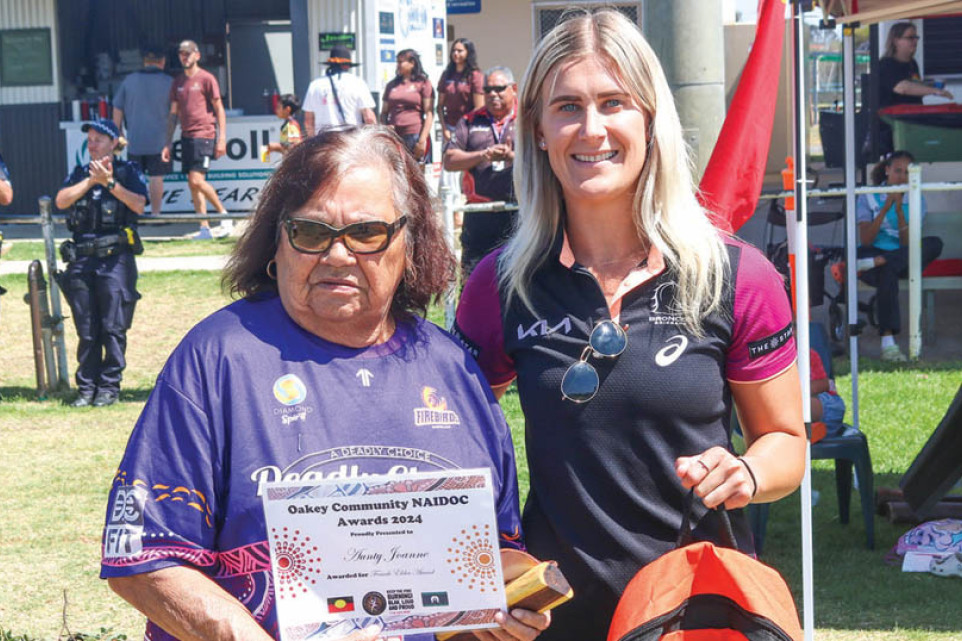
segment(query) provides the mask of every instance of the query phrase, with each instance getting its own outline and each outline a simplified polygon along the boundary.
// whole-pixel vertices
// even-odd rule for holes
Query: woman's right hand
[[[105,187],[112,174],[112,166],[108,157],[101,159],[91,160],[89,167],[90,180]]]

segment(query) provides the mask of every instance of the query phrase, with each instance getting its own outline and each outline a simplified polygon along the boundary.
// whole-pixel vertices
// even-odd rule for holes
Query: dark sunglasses
[[[345,246],[353,253],[362,255],[379,253],[387,249],[393,237],[407,223],[407,216],[402,216],[392,223],[377,220],[354,223],[338,228],[319,221],[301,218],[287,218],[284,222],[290,244],[298,252],[310,254],[322,254],[328,251],[338,238],[343,238]]]
[[[487,93],[491,92],[500,93],[504,92],[510,85],[483,85],[483,92]]]
[[[600,385],[600,380],[596,369],[588,361],[592,354],[607,358],[615,358],[625,351],[627,344],[627,336],[623,328],[611,320],[604,320],[595,325],[589,337],[588,344],[584,349],[579,360],[571,365],[564,374],[561,384],[561,390],[563,398],[576,403],[585,403],[591,400],[598,392]]]

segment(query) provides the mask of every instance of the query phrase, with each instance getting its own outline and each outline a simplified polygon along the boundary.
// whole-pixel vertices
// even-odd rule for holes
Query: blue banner
[[[481,13],[481,0],[447,0],[446,5],[447,14],[464,14]]]

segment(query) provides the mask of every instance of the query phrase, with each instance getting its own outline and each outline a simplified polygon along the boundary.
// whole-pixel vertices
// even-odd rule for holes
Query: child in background
[[[817,429],[816,422],[822,422],[825,426],[825,435],[831,436],[840,434],[844,428],[843,423],[845,411],[845,402],[837,393],[834,379],[828,378],[823,362],[815,350],[810,349],[810,363],[811,419],[813,423],[813,435],[812,442],[819,440],[822,435],[817,434],[822,430]]]
[[[272,142],[261,148],[261,161],[267,163],[272,152],[284,154],[288,149],[301,142],[301,131],[298,123],[294,116],[300,109],[300,101],[294,94],[283,94],[279,98],[275,113],[277,117],[285,121],[281,128],[280,135],[280,142]]]

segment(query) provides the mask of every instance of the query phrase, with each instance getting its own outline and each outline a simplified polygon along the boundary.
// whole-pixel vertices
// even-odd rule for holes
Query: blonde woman
[[[739,508],[784,497],[798,486],[804,469],[804,433],[790,312],[780,277],[757,250],[714,229],[695,198],[681,126],[660,64],[636,27],[614,10],[579,14],[562,21],[539,45],[522,81],[517,127],[515,177],[521,225],[505,249],[483,259],[464,288],[455,330],[476,356],[497,396],[516,378],[525,420],[530,486],[524,517],[528,548],[539,557],[556,559],[574,586],[575,600],[555,610],[554,624],[541,639],[581,641],[602,639],[622,589],[639,568],[673,547],[689,487],[702,499],[695,516],[720,505],[732,510],[737,540],[744,551],[753,550],[749,527]],[[730,441],[732,401],[737,407],[748,446],[745,455],[736,457]],[[701,520],[696,536],[715,539],[718,522],[711,516]]]

